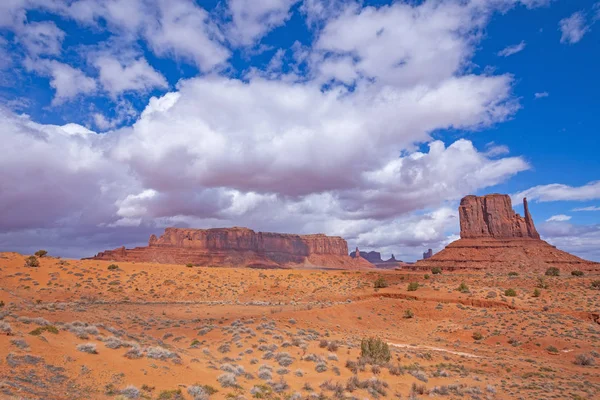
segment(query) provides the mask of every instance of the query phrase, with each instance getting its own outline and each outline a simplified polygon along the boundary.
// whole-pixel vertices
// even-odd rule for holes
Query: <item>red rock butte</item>
[[[529,210],[527,200],[523,198],[524,212],[523,217],[513,211],[510,196],[501,194],[491,194],[481,197],[470,195],[463,198],[459,206],[460,232],[461,239],[449,244],[446,248],[427,259],[418,261],[412,268],[417,269],[429,269],[433,267],[440,267],[447,270],[466,269],[485,269],[517,271],[522,269],[542,271],[549,267],[556,267],[567,271],[578,270],[600,270],[600,264],[582,259],[566,252],[562,251],[540,239]]]
[[[247,228],[234,227],[230,228],[198,229],[166,228],[164,233],[159,237],[151,235],[148,246],[129,249],[124,247],[99,253],[90,259],[117,261],[148,262],[171,264],[190,264],[204,266],[256,267],[269,268],[314,267],[337,268],[350,268],[373,267],[365,260],[355,260],[348,256],[348,244],[342,237],[333,237],[322,234],[303,235],[257,232]]]

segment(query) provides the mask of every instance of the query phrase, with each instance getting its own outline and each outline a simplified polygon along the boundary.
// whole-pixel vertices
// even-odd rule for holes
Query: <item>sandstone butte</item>
[[[413,265],[413,269],[429,269],[433,267],[440,267],[447,270],[468,269],[486,269],[520,271],[524,269],[544,272],[548,267],[557,267],[564,271],[581,270],[600,270],[600,263],[591,262],[562,251],[540,239],[529,210],[527,199],[523,200],[524,216],[514,213],[509,195],[491,194],[484,196],[467,196],[462,199],[459,207],[460,229],[460,239],[451,243],[443,250],[424,260],[420,260]]]
[[[231,228],[198,229],[167,228],[159,238],[151,234],[148,246],[129,249],[123,247],[98,253],[90,259],[131,262],[151,262],[169,264],[189,264],[204,266],[252,267],[263,268],[319,267],[332,268],[368,268],[373,266],[364,259],[354,259],[349,256],[347,243],[342,237],[333,237],[322,234],[303,235],[257,232],[247,228],[235,227]]]

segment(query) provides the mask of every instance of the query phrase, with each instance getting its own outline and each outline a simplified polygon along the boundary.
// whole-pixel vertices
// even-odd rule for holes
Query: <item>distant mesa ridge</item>
[[[466,269],[492,269],[517,271],[523,269],[533,269],[539,271],[552,266],[567,270],[583,269],[600,270],[600,264],[585,260],[556,248],[541,239],[535,227],[526,199],[523,199],[524,216],[515,213],[512,207],[510,196],[502,194],[491,194],[483,196],[468,195],[462,199],[459,206],[460,230],[461,239],[451,243],[444,250],[432,255],[424,253],[424,259],[414,264],[413,269],[428,269],[436,266],[447,270]]]
[[[328,236],[321,234],[302,235],[261,232],[256,232],[247,228],[234,227],[232,228],[196,229],[176,228],[166,228],[163,234],[159,237],[151,235],[148,246],[131,249],[120,248],[99,253],[91,259],[118,261],[154,262],[159,263],[226,266],[275,267],[291,267],[299,264],[341,268],[369,267],[368,263],[348,257],[348,244],[343,238]]]

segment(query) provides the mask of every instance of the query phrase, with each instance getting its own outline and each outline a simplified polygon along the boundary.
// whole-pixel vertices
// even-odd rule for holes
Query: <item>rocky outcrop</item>
[[[535,227],[528,208],[527,200],[523,199],[525,218],[515,213],[512,207],[510,196],[499,194],[491,194],[482,197],[474,196],[467,196],[462,199],[459,207],[460,227],[460,234],[461,238],[469,239],[480,238],[496,238],[500,239],[521,238],[541,239]]]
[[[447,270],[470,269],[490,269],[502,271],[534,270],[541,273],[551,266],[567,271],[576,269],[587,270],[600,270],[600,264],[585,260],[560,250],[541,239],[535,227],[526,199],[524,199],[524,218],[513,211],[510,197],[506,195],[494,194],[480,197],[467,196],[461,200],[459,210],[461,239],[449,244],[445,249],[428,258],[419,261],[410,267],[414,269],[429,269],[433,267],[440,267]]]
[[[375,264],[384,262],[381,257],[381,253],[374,251],[367,252],[363,251],[358,251],[358,247],[355,252],[351,253],[350,256],[357,259],[357,255],[363,258],[369,262]]]
[[[332,264],[323,267],[351,267],[368,266],[366,262],[352,259],[347,255],[348,249],[346,241],[340,237],[332,237],[321,234],[302,235],[256,232],[250,229],[234,227],[234,228],[198,229],[168,228],[159,238],[153,235],[149,238],[148,246],[131,249],[120,248],[99,253],[93,259],[120,261],[155,262],[159,263],[232,266],[282,267],[300,264]]]
[[[433,253],[432,249],[428,249],[428,251],[423,253],[423,259],[428,259],[432,257]]]

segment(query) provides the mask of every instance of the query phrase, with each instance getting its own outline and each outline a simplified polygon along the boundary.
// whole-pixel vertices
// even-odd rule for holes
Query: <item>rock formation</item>
[[[509,195],[493,194],[484,196],[465,196],[460,203],[459,210],[461,239],[450,244],[443,250],[428,258],[418,261],[412,268],[417,269],[428,269],[434,267],[440,267],[447,270],[453,270],[467,268],[519,271],[525,269],[542,272],[551,265],[567,271],[578,269],[600,270],[600,264],[584,260],[554,247],[541,239],[534,225],[526,199],[524,199],[524,218],[514,212]]]
[[[159,237],[151,235],[148,246],[131,249],[119,248],[98,253],[93,259],[119,261],[155,262],[160,263],[228,266],[273,267],[286,267],[298,265],[351,268],[369,266],[364,260],[354,260],[347,255],[348,249],[346,241],[340,237],[332,237],[321,234],[302,235],[256,232],[250,229],[234,227],[234,228],[198,229],[166,228],[164,233]]]
[[[525,217],[522,217],[513,210],[510,197],[508,195],[492,194],[480,197],[474,196],[467,196],[462,199],[459,207],[460,225],[460,234],[461,238],[469,239],[478,238],[525,238],[540,239],[528,209],[527,199],[523,199]]]
[[[423,259],[428,259],[432,257],[433,253],[432,249],[428,249],[428,251],[423,253]]]
[[[376,251],[364,252],[366,251],[359,251],[358,246],[355,251],[349,254],[351,257],[355,259],[361,258],[365,260],[378,268],[392,269],[399,266],[402,261],[396,259],[394,255],[392,254],[390,259],[384,261],[381,257],[381,253]]]

